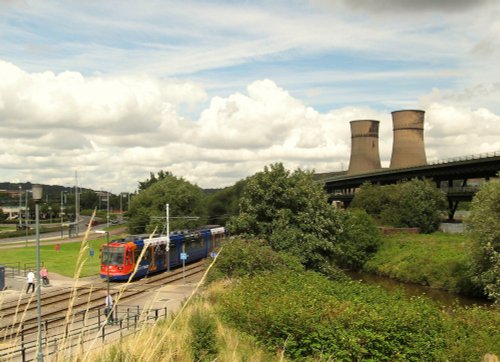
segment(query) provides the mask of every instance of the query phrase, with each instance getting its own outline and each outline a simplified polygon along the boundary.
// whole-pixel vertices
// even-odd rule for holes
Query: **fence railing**
[[[150,321],[156,321],[167,316],[167,308],[142,309],[138,306],[117,305],[113,312],[114,316],[113,321],[109,320],[103,308],[82,311],[75,314],[69,323],[63,323],[65,318],[60,318],[44,320],[42,324],[42,350],[45,357],[58,353],[63,353],[62,348],[68,350],[80,346],[97,338],[104,342],[108,338],[113,335],[119,334],[120,338],[131,333],[135,333],[141,326]],[[18,332],[16,337],[0,345],[0,361],[7,360],[18,360],[24,362],[35,360],[38,344],[36,331],[24,331],[32,326],[22,326]]]
[[[466,161],[493,157],[500,156],[500,151],[494,151],[496,152],[492,152],[462,156],[461,156],[445,159],[429,162],[428,165],[443,164],[454,162]]]

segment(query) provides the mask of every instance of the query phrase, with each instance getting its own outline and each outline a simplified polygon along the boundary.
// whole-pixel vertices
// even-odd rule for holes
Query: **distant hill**
[[[20,186],[23,191],[32,189],[33,183],[29,182],[19,183],[4,182],[0,182],[0,205],[9,205],[13,203],[11,199],[18,199],[17,195],[13,197],[13,196],[7,193],[2,193],[2,190],[11,191],[18,191]],[[74,187],[68,187],[56,185],[48,185],[42,184],[43,190],[43,200],[60,200],[61,196],[61,192],[65,191],[69,194],[74,193]],[[91,190],[84,188],[80,188],[79,187],[80,191]]]

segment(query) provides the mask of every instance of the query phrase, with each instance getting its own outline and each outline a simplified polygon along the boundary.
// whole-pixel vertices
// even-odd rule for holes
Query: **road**
[[[40,234],[40,240],[44,241],[44,245],[49,244],[74,242],[82,240],[87,229],[87,224],[90,217],[82,216],[79,225],[79,231],[78,236],[68,237],[68,231],[66,230],[63,238],[61,238],[61,232],[59,231],[51,232]],[[19,237],[5,238],[0,239],[0,249],[25,246],[28,244],[34,244],[36,241],[36,235],[28,235],[28,237],[24,236]],[[103,237],[94,231],[103,229],[108,225],[102,224],[92,227],[89,233],[90,238],[94,235],[98,237]],[[125,231],[126,227],[115,229],[110,231],[110,235],[119,234]]]

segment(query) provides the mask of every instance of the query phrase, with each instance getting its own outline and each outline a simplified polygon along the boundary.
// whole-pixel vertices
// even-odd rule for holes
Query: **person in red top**
[[[40,276],[42,279],[44,287],[49,285],[48,272],[47,268],[44,266],[43,266],[40,271]]]

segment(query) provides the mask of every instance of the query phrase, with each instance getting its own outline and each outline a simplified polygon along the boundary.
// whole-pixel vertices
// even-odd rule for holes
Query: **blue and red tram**
[[[219,246],[222,238],[225,234],[225,228],[220,226],[207,226],[195,230],[171,232],[169,236],[156,236],[150,239],[148,234],[138,235],[131,235],[123,239],[114,240],[108,244],[104,244],[101,248],[101,262],[100,277],[118,281],[123,280],[128,280],[135,270],[138,260],[139,264],[133,278],[139,278],[152,273],[168,270],[182,264],[181,253],[187,254],[186,263],[198,261],[208,256],[215,248]],[[139,261],[141,253],[146,247],[142,259]]]

